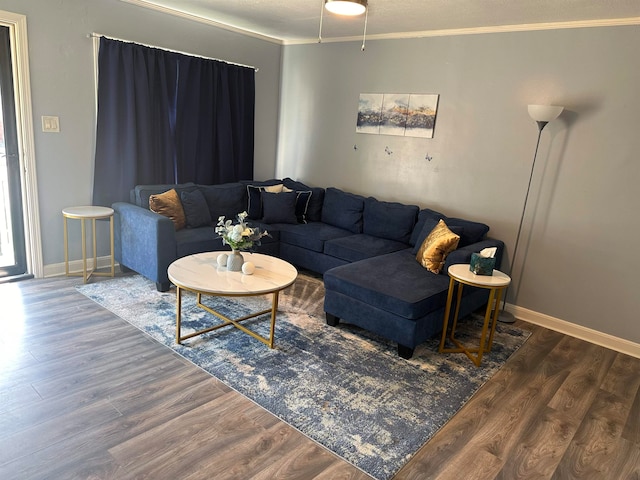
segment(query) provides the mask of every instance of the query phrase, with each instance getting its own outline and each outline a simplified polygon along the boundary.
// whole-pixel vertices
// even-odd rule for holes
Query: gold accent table
[[[241,272],[228,272],[225,266],[217,266],[217,257],[221,254],[230,254],[231,252],[216,251],[196,254],[181,258],[173,262],[168,269],[168,277],[176,287],[176,343],[230,325],[235,327],[272,348],[274,347],[274,336],[279,292],[293,284],[297,277],[298,272],[294,266],[279,258],[257,253],[242,253],[246,261],[252,262],[255,266],[253,275],[246,275]],[[235,297],[258,296],[272,293],[271,308],[235,319],[230,318],[201,303],[202,295]],[[182,297],[183,290],[194,292],[197,297],[197,306],[221,319],[223,323],[185,335],[181,335]],[[244,326],[240,322],[263,315],[271,312],[270,336],[266,338]]]
[[[82,276],[85,284],[91,275],[100,276],[109,276],[113,277],[115,272],[114,255],[114,232],[113,219],[114,211],[112,208],[99,206],[76,206],[62,209],[64,228],[63,230],[64,236],[65,272],[67,276]],[[76,219],[81,221],[82,252],[83,270],[81,274],[69,273],[69,266],[68,242],[68,219]],[[96,226],[96,220],[109,218],[110,226],[110,272],[96,272],[97,266],[97,249]],[[85,220],[91,220],[92,224],[93,256],[93,263],[91,271],[87,266],[86,231]]]
[[[473,362],[476,366],[480,366],[484,350],[490,352],[492,346],[495,329],[499,313],[499,306],[503,290],[511,283],[511,277],[497,270],[493,270],[493,275],[489,276],[477,275],[470,271],[470,264],[457,264],[449,267],[448,272],[450,279],[447,301],[445,310],[442,336],[439,349],[440,353],[457,353],[464,352]],[[490,290],[479,347],[475,348],[469,348],[455,338],[455,334],[462,295],[463,285],[484,288]],[[449,338],[458,348],[444,348],[447,334],[447,330],[454,290],[457,282],[458,288],[453,323]],[[486,335],[491,324],[489,337],[487,342]]]

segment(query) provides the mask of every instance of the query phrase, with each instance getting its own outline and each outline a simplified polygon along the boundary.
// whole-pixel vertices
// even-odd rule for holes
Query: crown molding
[[[282,39],[270,36],[222,22],[220,22],[197,15],[175,9],[154,4],[146,0],[120,0],[120,1],[156,11],[178,17],[216,27],[225,30],[273,43],[282,45],[284,43]]]
[[[386,40],[468,35],[552,30],[582,28],[626,26],[640,25],[640,17],[623,18],[541,23],[508,25],[420,31],[391,33],[387,34],[367,35],[367,40]],[[299,39],[289,39],[282,37],[274,37],[226,23],[213,20],[202,16],[155,4],[148,0],[120,0],[120,1],[141,7],[219,28],[269,42],[282,45],[296,45],[318,43],[318,37]],[[362,36],[350,36],[348,37],[323,38],[321,43],[332,43],[358,41],[362,41]]]
[[[553,22],[547,23],[525,24],[449,29],[381,34],[366,35],[367,40],[384,40],[407,39],[434,37],[472,35],[553,30],[584,28],[630,26],[640,25],[640,17],[628,17],[630,18],[605,19],[582,21]],[[362,35],[357,36],[330,38],[323,38],[321,43],[334,43],[339,42],[362,41]],[[318,38],[282,41],[286,45],[318,43]]]

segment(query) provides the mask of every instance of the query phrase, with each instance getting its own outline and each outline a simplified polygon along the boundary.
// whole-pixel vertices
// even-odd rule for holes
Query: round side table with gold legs
[[[67,276],[82,276],[85,284],[91,275],[100,276],[109,276],[113,277],[115,272],[114,259],[114,233],[113,218],[114,210],[108,207],[94,206],[79,206],[75,207],[69,207],[62,210],[64,223],[64,243],[65,265],[65,272]],[[67,219],[76,219],[81,221],[81,228],[82,254],[83,268],[82,273],[70,273],[69,268],[68,239],[68,228]],[[97,266],[97,254],[96,221],[99,219],[109,219],[110,225],[110,272],[96,272]],[[86,220],[91,220],[92,224],[93,258],[93,264],[90,270],[87,265],[86,230],[85,223]]]
[[[470,271],[470,264],[457,264],[449,267],[448,272],[450,279],[447,301],[445,311],[443,329],[439,352],[444,353],[454,353],[463,352],[471,359],[476,366],[480,366],[484,352],[490,352],[499,312],[499,306],[503,290],[511,283],[511,277],[497,270],[493,270],[493,275],[477,275]],[[469,348],[455,337],[463,287],[465,285],[482,288],[490,290],[479,346],[474,348]],[[447,336],[447,330],[454,292],[457,283],[456,303],[449,340],[457,347],[445,348],[445,344]],[[487,332],[490,327],[490,332],[487,342]]]

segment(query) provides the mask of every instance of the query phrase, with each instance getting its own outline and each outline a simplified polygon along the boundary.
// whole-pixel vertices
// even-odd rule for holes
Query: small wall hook
[[[393,153],[389,148],[387,145],[385,148],[385,153],[387,153],[389,155],[393,154]]]
[[[354,144],[353,149],[356,150],[358,149],[357,144]]]
[[[425,157],[426,160],[430,162],[432,159],[432,157],[427,153]]]

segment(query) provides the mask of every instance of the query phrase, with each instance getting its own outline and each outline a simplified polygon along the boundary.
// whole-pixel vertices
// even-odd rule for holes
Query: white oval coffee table
[[[241,272],[229,272],[225,267],[217,266],[217,257],[221,254],[229,254],[230,252],[215,251],[196,254],[181,258],[173,262],[168,269],[169,280],[176,286],[176,343],[180,343],[184,340],[231,325],[273,348],[275,327],[279,292],[293,284],[297,277],[298,272],[294,266],[283,260],[267,255],[255,253],[242,253],[246,260],[255,264],[255,272],[251,275],[246,275]],[[267,294],[273,294],[271,308],[236,319],[232,319],[201,303],[201,295],[234,297],[257,296]],[[197,297],[197,306],[221,319],[224,323],[181,336],[182,294],[183,290],[194,292]],[[271,312],[270,336],[266,338],[240,324],[244,320],[257,317]]]

